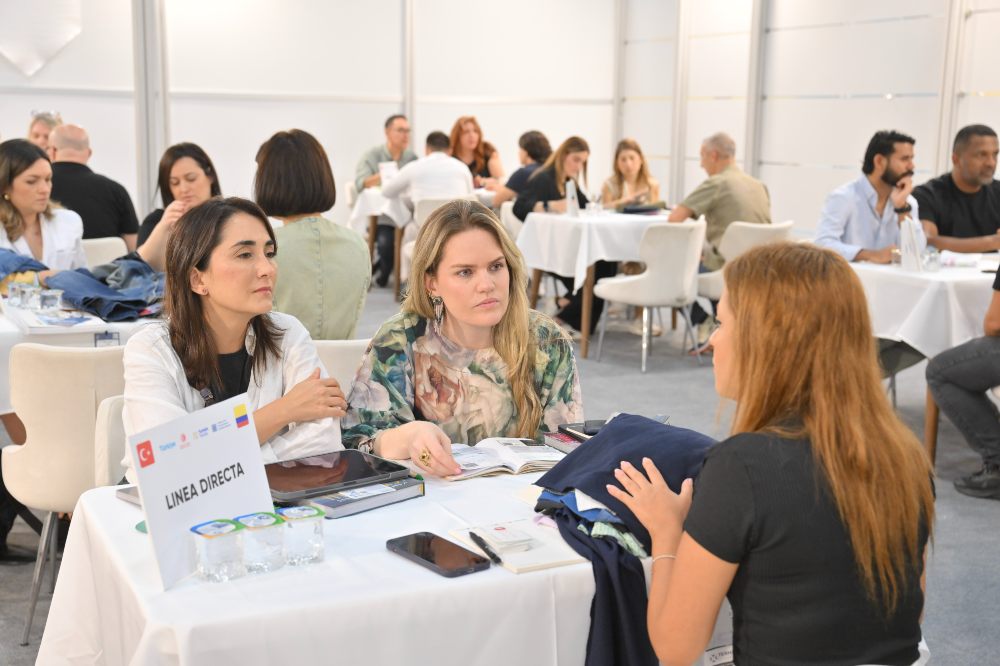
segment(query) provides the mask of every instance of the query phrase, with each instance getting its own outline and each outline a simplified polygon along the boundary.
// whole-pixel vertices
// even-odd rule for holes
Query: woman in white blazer
[[[177,233],[170,234],[166,254],[165,321],[150,323],[130,337],[124,352],[125,389],[124,428],[129,436],[246,391],[265,464],[341,449],[339,422],[347,406],[337,379],[328,377],[306,329],[293,316],[271,312],[277,270],[274,258],[276,247],[274,234],[263,211],[251,201],[233,198],[211,200],[185,213],[177,222]]]
[[[4,230],[0,234],[0,247],[36,259],[53,271],[73,269],[86,266],[86,257],[82,247],[83,225],[80,216],[73,211],[54,207],[50,198],[52,175],[51,163],[43,150],[25,139],[11,139],[0,144],[0,222]]]

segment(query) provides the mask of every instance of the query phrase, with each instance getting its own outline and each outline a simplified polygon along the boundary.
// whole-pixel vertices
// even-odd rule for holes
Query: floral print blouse
[[[517,415],[505,363],[494,349],[469,350],[461,347],[444,336],[437,325],[413,313],[403,312],[388,320],[373,338],[348,397],[348,411],[342,422],[344,447],[369,450],[377,432],[417,420],[429,421],[439,425],[453,442],[475,444],[485,438],[516,435]],[[529,323],[536,340],[534,383],[543,411],[537,434],[556,431],[559,424],[583,421],[581,390],[571,343],[563,331],[546,315],[531,310]]]

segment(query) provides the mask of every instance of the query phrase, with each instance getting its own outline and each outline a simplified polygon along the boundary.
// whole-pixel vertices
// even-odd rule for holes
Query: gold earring
[[[4,193],[6,194],[3,195],[3,199],[9,202],[10,198],[9,194]]]

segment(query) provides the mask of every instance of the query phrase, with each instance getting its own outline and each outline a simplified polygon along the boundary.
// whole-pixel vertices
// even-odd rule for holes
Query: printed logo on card
[[[136,449],[140,465],[140,467],[144,468],[154,463],[155,460],[151,441],[148,440],[137,445]]]
[[[236,422],[237,428],[241,428],[245,426],[249,425],[249,421],[245,404],[240,404],[233,409]]]

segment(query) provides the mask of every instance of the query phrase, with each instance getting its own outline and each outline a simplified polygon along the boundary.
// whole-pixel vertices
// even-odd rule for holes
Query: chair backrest
[[[766,224],[742,222],[733,222],[726,229],[720,241],[719,252],[725,260],[730,261],[753,247],[770,243],[790,239],[793,221],[789,220],[781,223],[771,224]]]
[[[502,223],[512,240],[516,240],[524,223],[519,219],[516,216],[513,212],[514,200],[501,203],[500,212],[500,218]]]
[[[357,188],[355,182],[349,179],[346,188],[346,201],[348,209],[352,210],[357,199]]]
[[[640,246],[640,257],[646,265],[646,271],[642,274],[645,279],[636,282],[636,288],[642,292],[636,302],[653,301],[674,306],[682,306],[692,303],[697,295],[697,277],[706,231],[706,222],[702,219],[677,223],[654,223],[645,229]]]
[[[120,237],[105,237],[103,238],[83,239],[82,244],[86,258],[88,267],[93,267],[108,263],[128,253],[128,249],[124,240]]]
[[[77,348],[24,343],[14,346],[10,354],[9,373],[12,406],[25,425],[27,438],[23,446],[6,448],[3,453],[4,480],[11,493],[24,504],[35,509],[64,512],[72,511],[80,495],[95,486],[95,429],[98,407],[105,398],[124,393],[123,347]]]
[[[443,205],[455,200],[469,200],[473,201],[477,200],[476,195],[472,193],[471,194],[447,198],[434,198],[417,200],[414,205],[414,222],[419,229],[434,210]]]
[[[340,384],[345,396],[349,394],[356,374],[369,343],[369,339],[357,339],[353,340],[314,340],[319,357],[330,376],[336,378]]]
[[[95,486],[116,485],[125,474],[125,468],[121,463],[126,454],[126,437],[123,420],[124,395],[117,395],[103,399],[98,408],[95,426]]]

